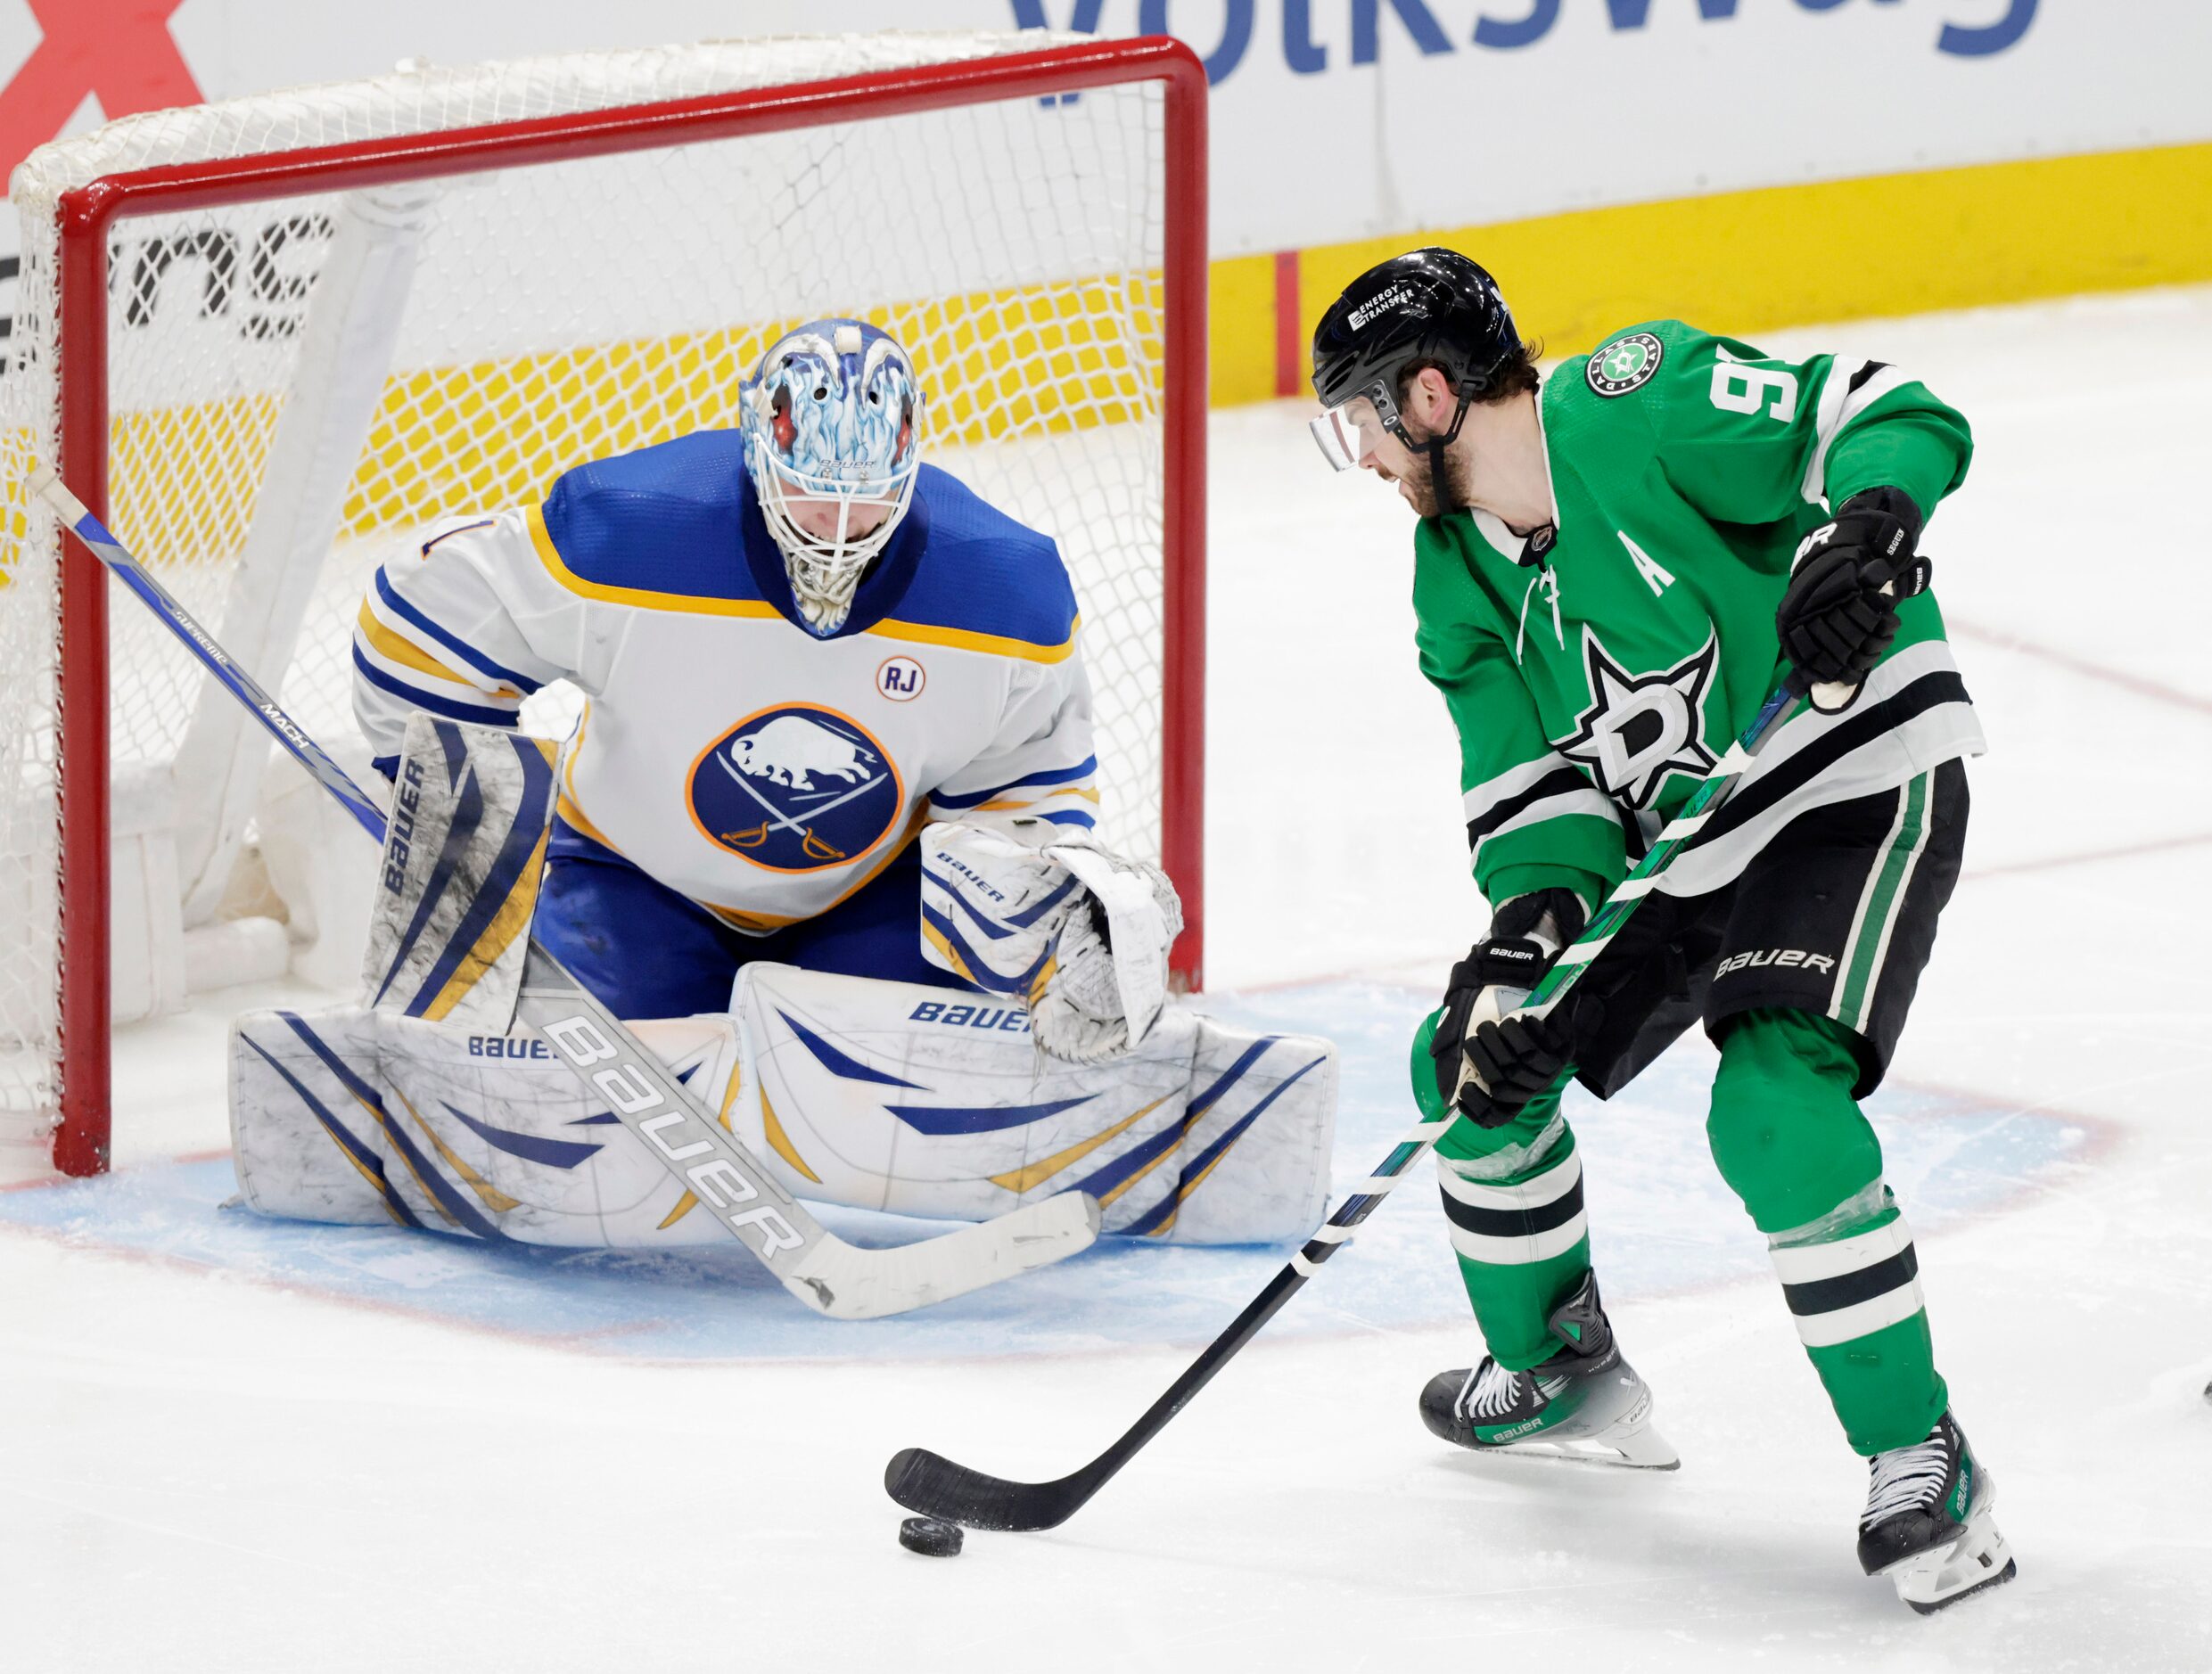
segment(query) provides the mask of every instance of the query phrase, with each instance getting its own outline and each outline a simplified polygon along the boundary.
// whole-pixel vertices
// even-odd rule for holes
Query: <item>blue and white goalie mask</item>
[[[784,554],[796,603],[810,627],[818,635],[835,633],[850,612],[854,591],[869,562],[886,546],[912,501],[919,460],[920,397],[911,361],[895,341],[880,329],[854,320],[825,319],[801,325],[769,347],[743,392],[742,415],[747,461],[768,527]]]

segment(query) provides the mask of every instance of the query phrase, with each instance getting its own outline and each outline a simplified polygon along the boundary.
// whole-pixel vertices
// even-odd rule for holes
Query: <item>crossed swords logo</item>
[[[803,852],[812,858],[826,861],[842,860],[849,856],[817,837],[808,821],[818,819],[821,816],[867,793],[881,782],[880,775],[872,776],[852,789],[831,796],[829,800],[799,816],[786,815],[776,808],[743,772],[718,750],[714,758],[720,767],[769,816],[761,825],[725,834],[725,841],[741,848],[757,848],[766,841],[771,830],[785,830],[802,834]]]

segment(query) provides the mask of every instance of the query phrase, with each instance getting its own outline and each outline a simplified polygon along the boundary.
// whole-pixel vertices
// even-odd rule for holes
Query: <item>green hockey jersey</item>
[[[1793,363],[1668,320],[1616,333],[1591,356],[1561,362],[1537,398],[1556,513],[1551,528],[1523,539],[1484,510],[1422,521],[1416,537],[1415,610],[1421,669],[1443,695],[1460,738],[1465,815],[1477,884],[1493,903],[1543,887],[1572,887],[1593,903],[1608,890],[1758,710],[1779,675],[1774,616],[1800,540],[1854,492],[1884,485],[1904,490],[1927,514],[1962,480],[1972,449],[1967,422],[1918,382],[1884,363],[1827,355]],[[1846,710],[1825,716],[1803,704],[1776,730],[1722,812],[1666,872],[1661,889],[1692,896],[1728,883],[1779,829],[1806,808],[1889,790],[1945,760],[1983,751],[1981,731],[1949,650],[1934,595],[1904,601],[1897,640]]]

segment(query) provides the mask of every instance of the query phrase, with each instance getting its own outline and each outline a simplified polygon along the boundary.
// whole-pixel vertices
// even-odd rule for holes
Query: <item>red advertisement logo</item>
[[[198,103],[203,96],[169,32],[168,22],[183,0],[26,0],[43,37],[0,94],[0,168],[11,168],[37,145],[55,136],[89,95],[95,96],[107,119],[170,106]]]

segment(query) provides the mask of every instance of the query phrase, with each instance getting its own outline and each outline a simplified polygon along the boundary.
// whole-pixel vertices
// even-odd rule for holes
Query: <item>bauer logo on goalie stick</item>
[[[795,874],[848,865],[874,849],[893,830],[905,802],[900,775],[880,742],[851,718],[818,705],[786,704],[755,712],[720,735],[694,759],[687,785],[687,802],[697,829],[718,847],[769,870]]]

